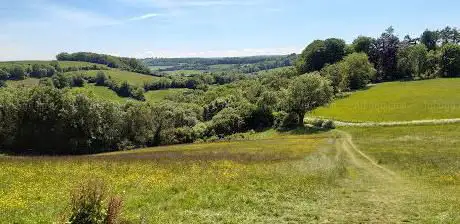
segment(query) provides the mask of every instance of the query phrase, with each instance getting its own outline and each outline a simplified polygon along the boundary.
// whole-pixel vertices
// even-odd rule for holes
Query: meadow
[[[459,142],[456,138],[460,132],[460,124],[439,126],[417,126],[370,128],[349,128],[307,135],[303,131],[282,133],[271,130],[265,132],[245,135],[243,140],[237,141],[168,146],[87,156],[69,157],[0,157],[0,178],[4,180],[0,186],[0,223],[37,223],[64,220],[67,213],[70,193],[75,186],[88,179],[101,179],[110,187],[110,192],[121,196],[124,201],[123,218],[134,223],[176,223],[180,222],[195,223],[314,223],[387,222],[458,223],[460,216],[457,212],[460,204]]]
[[[204,72],[200,70],[176,70],[174,71],[167,71],[163,72],[169,75],[182,76],[187,76],[201,74]]]
[[[108,69],[108,67],[104,65],[94,63],[77,61],[59,61],[59,65],[64,69],[71,68],[75,68],[86,67],[95,65],[99,67],[104,67]],[[0,67],[5,67],[17,65],[28,66],[30,66],[34,64],[46,65],[50,65],[51,61],[12,61],[10,62],[0,62]]]
[[[460,118],[460,95],[457,93],[460,88],[460,79],[440,79],[406,82],[393,82],[378,84],[369,89],[356,92],[345,98],[336,100],[328,106],[317,109],[310,114],[313,116],[328,118],[343,121],[353,121],[357,122],[368,121],[403,121],[433,119],[437,119]]]
[[[27,78],[23,80],[10,80],[6,81],[6,83],[8,86],[17,87],[31,87],[38,86],[39,84],[39,79],[35,78]]]
[[[112,69],[108,70],[103,70],[103,71],[106,75],[111,77],[111,78],[120,82],[122,82],[126,81],[130,84],[140,86],[142,87],[144,83],[157,79],[158,78],[154,76],[141,74],[127,71],[124,71],[116,69]],[[96,75],[99,71],[97,70],[92,70],[90,71],[78,71],[78,73],[82,73],[89,76],[95,77]],[[64,73],[67,74],[73,74],[76,72],[70,72],[68,73]]]
[[[157,103],[162,101],[166,99],[166,97],[175,94],[179,94],[184,92],[188,90],[179,88],[177,89],[169,89],[161,90],[149,91],[144,94],[146,101],[152,103]]]
[[[77,93],[84,93],[87,95],[92,95],[98,98],[105,100],[109,100],[115,102],[121,103],[125,103],[129,101],[135,101],[134,99],[126,97],[122,97],[118,96],[115,92],[107,87],[103,86],[96,86],[93,84],[87,84],[83,87],[77,87],[71,88],[70,92],[71,91]]]

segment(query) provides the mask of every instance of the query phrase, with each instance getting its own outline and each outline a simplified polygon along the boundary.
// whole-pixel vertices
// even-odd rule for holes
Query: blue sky
[[[460,1],[448,0],[427,1],[423,0],[392,0],[380,1],[358,0],[77,0],[0,0],[0,60],[51,59],[59,52],[87,51],[134,57],[206,57],[256,55],[299,53],[311,40],[338,37],[350,42],[358,35],[377,36],[392,24],[401,39],[405,34],[418,35],[427,28],[436,29],[448,25],[457,27],[460,20]]]

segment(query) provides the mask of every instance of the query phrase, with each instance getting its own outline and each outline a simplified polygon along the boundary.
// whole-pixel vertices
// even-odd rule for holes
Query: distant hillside
[[[109,55],[86,52],[79,52],[70,54],[65,52],[59,54],[56,56],[57,60],[62,61],[77,61],[88,62],[106,65],[112,68],[118,68],[122,70],[145,74],[151,74],[151,70],[140,61],[134,58],[120,57],[113,56]]]
[[[143,59],[144,63],[154,70],[161,72],[166,72],[186,70],[204,71],[213,72],[222,72],[229,71],[243,73],[250,73],[293,65],[293,62],[297,59],[297,55],[292,54],[290,55],[262,56],[238,57],[212,58],[151,58]]]

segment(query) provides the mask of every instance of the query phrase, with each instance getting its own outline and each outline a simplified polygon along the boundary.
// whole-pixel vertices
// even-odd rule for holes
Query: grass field
[[[110,69],[112,70],[103,70],[103,71],[106,75],[111,77],[113,79],[121,82],[126,81],[131,84],[143,87],[144,82],[149,82],[155,79],[157,79],[157,77],[153,76],[136,73],[127,71],[123,71],[115,69]],[[98,71],[97,70],[94,70],[90,71],[78,71],[81,73],[88,74],[86,75],[92,76],[96,76],[96,75]],[[72,72],[71,72],[67,74],[72,74]]]
[[[203,72],[204,71],[196,70],[177,70],[173,71],[165,71],[164,73],[168,74],[169,75],[178,75],[187,76],[191,75],[202,74]]]
[[[18,158],[0,157],[0,177],[2,181],[0,185],[0,223],[35,223],[56,221],[64,214],[69,198],[69,192],[82,180],[90,178],[101,178],[111,186],[113,192],[122,195],[125,201],[124,217],[135,222],[153,223],[202,222],[256,222],[284,220],[313,220],[316,216],[308,214],[309,203],[319,199],[318,192],[327,186],[319,187],[328,182],[324,174],[304,172],[306,168],[300,161],[306,156],[313,155],[317,148],[325,142],[324,135],[306,136],[297,136],[293,135],[286,138],[245,142],[241,142],[186,145],[142,150],[130,153],[115,153],[97,156],[52,158],[40,157]]]
[[[301,132],[279,133],[272,130],[252,135],[244,141],[169,146],[80,157],[0,157],[0,214],[0,223],[32,223],[49,222],[61,219],[65,214],[71,190],[82,181],[95,178],[104,180],[110,187],[112,193],[121,195],[125,203],[123,216],[135,223],[255,223],[399,223],[404,222],[427,223],[458,223],[460,219],[460,167],[458,163],[460,156],[458,136],[460,132],[460,125],[418,126],[371,128],[348,128],[336,131],[306,135]]]
[[[102,86],[96,86],[92,84],[87,84],[83,87],[79,87],[71,88],[71,91],[76,93],[81,92],[83,92],[87,94],[92,94],[97,97],[101,99],[113,101],[113,102],[124,103],[128,101],[135,101],[134,99],[130,98],[124,98],[119,96],[112,90],[106,87]]]
[[[170,68],[175,66],[149,66],[150,69],[154,71],[157,71],[161,69],[165,69]]]
[[[104,65],[87,62],[71,61],[59,61],[61,68],[66,69],[64,68],[75,67],[85,67],[93,65],[97,65],[99,67],[104,67],[108,68],[108,67]],[[50,61],[12,61],[10,62],[0,62],[0,67],[16,65],[26,65],[41,64],[48,65],[52,62]]]
[[[458,94],[460,87],[460,79],[447,79],[442,79],[408,82],[395,82],[379,84],[367,90],[357,92],[346,98],[337,100],[326,108],[321,108],[313,111],[312,115],[316,116],[329,118],[342,121],[400,121],[432,119],[460,118],[460,94]]]
[[[39,79],[33,78],[26,78],[28,79],[20,80],[9,80],[6,82],[8,86],[15,87],[33,87],[38,85],[39,83]]]
[[[374,183],[380,191],[371,192],[377,197],[383,197],[389,206],[385,213],[405,213],[403,221],[419,223],[460,223],[460,144],[460,124],[451,124],[449,125],[386,127],[362,128],[348,128],[344,129],[353,136],[353,140],[362,151],[374,159],[378,164],[396,172],[387,182]],[[366,186],[362,187],[357,186],[356,190],[365,190]],[[374,174],[374,179],[383,181]],[[360,203],[358,197],[356,203]]]
[[[178,93],[181,93],[187,90],[188,89],[165,89],[167,90],[163,90],[149,91],[144,94],[145,97],[147,102],[156,103],[163,101],[167,96]]]

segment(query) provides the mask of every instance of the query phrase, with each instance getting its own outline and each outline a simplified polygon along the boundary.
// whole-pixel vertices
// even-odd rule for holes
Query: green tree
[[[26,78],[26,73],[23,67],[18,65],[15,65],[12,69],[10,73],[10,78],[16,80],[22,80]]]
[[[369,63],[368,56],[364,53],[353,53],[353,54],[346,56],[342,62],[340,62],[342,68],[346,78],[348,84],[350,89],[354,90],[363,88],[375,77],[376,71],[370,62]]]
[[[426,46],[428,50],[435,50],[437,46],[438,38],[438,32],[435,31],[425,30],[422,34],[420,38],[420,42]]]
[[[339,93],[348,90],[349,85],[347,77],[343,68],[343,63],[334,63],[336,64],[329,65],[323,68],[320,72],[320,74],[324,77],[328,78],[331,82],[331,84],[334,89],[334,93]]]
[[[309,74],[302,75],[294,79],[288,89],[288,94],[287,99],[288,110],[298,115],[299,119],[299,125],[303,125],[304,117],[307,112],[324,105],[328,103],[332,100],[333,96],[333,89],[328,79],[320,76],[318,73],[311,73]]]
[[[305,48],[296,63],[296,69],[299,74],[303,74],[308,72],[317,71],[323,68],[327,64],[332,64],[340,60],[345,56],[346,50],[346,45],[344,40],[333,38],[324,40],[315,40]]]
[[[442,76],[449,77],[460,77],[460,46],[456,44],[448,43],[448,44],[444,45],[441,50],[441,63],[440,61],[441,72]]]
[[[8,80],[10,78],[10,74],[5,70],[0,68],[0,80]]]
[[[362,52],[368,54],[366,55],[370,55],[372,50],[373,50],[376,40],[374,38],[370,37],[363,36],[359,36],[353,41],[353,45],[355,52],[359,53]]]
[[[396,80],[400,78],[397,71],[397,54],[399,47],[399,38],[394,35],[394,30],[391,26],[376,40],[376,58],[377,58],[375,66],[377,70],[377,81],[385,81]]]
[[[423,44],[416,44],[418,45],[410,46],[399,51],[398,56],[398,69],[400,74],[404,74],[406,77],[417,78],[425,78],[425,76],[427,69],[428,52],[427,47]]]

